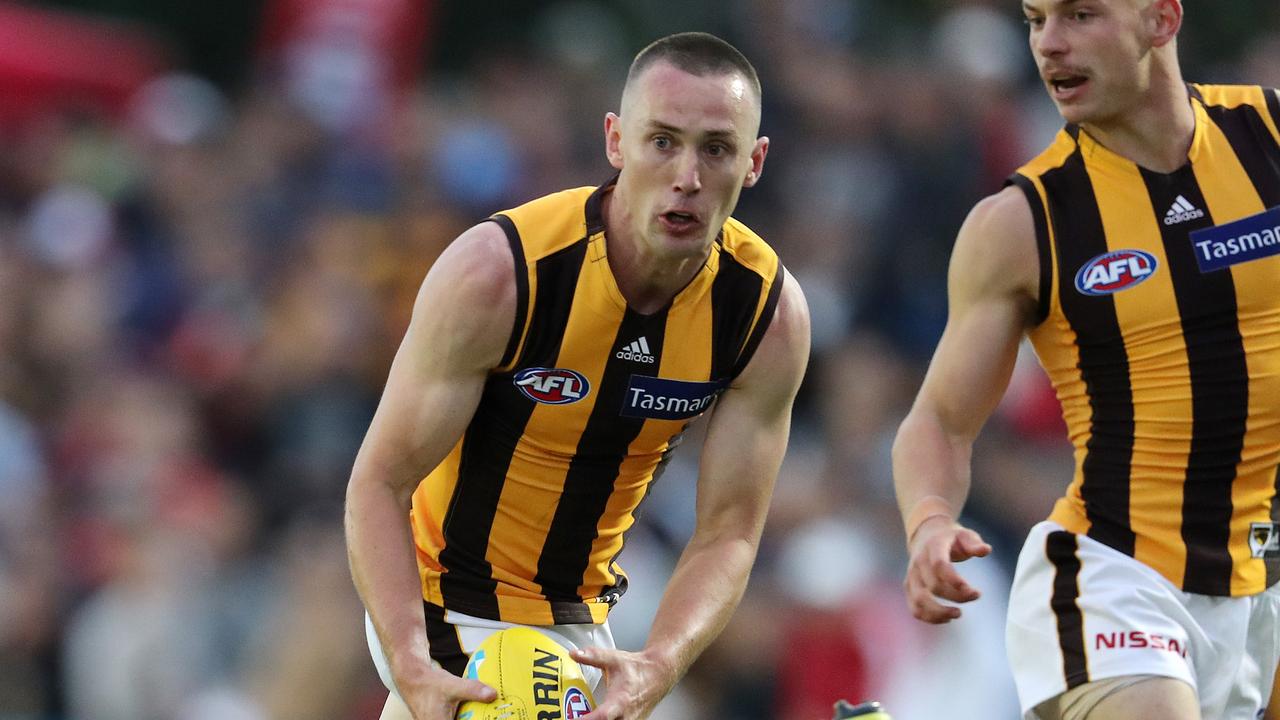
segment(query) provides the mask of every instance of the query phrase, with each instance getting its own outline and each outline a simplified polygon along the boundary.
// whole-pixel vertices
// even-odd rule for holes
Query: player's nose
[[[673,186],[676,191],[687,194],[697,192],[701,186],[699,161],[696,152],[691,149],[681,152],[676,161],[676,171]]]

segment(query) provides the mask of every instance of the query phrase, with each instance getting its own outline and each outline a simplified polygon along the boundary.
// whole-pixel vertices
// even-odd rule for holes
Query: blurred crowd
[[[602,150],[602,114],[616,107],[629,58],[647,41],[674,30],[706,29],[734,41],[757,66],[765,88],[763,129],[773,140],[762,184],[744,194],[737,216],[768,239],[806,290],[814,320],[814,352],[757,567],[740,611],[655,717],[666,719],[817,720],[837,697],[883,700],[898,719],[1017,717],[1003,650],[1003,599],[1023,532],[1042,517],[1070,478],[1072,462],[1053,395],[1029,352],[978,448],[968,520],[996,545],[995,555],[962,568],[985,593],[960,622],[935,629],[912,621],[902,599],[903,540],[892,493],[889,448],[946,318],[945,275],[952,239],[969,207],[1048,141],[1061,124],[1037,81],[1014,0],[896,3],[891,0],[779,0],[538,3],[520,37],[487,37],[484,25],[470,28],[483,52],[434,67],[423,49],[434,43],[424,6],[440,18],[451,6],[402,0],[268,2],[249,78],[229,88],[190,71],[143,27],[0,1],[0,531],[0,720],[370,720],[386,697],[366,653],[360,606],[348,575],[340,521],[345,483],[424,273],[451,238],[488,214],[563,187],[599,184],[611,174]],[[621,559],[633,582],[612,620],[621,646],[640,646],[664,583],[691,528],[697,429],[655,489]],[[1280,13],[1273,3],[1188,3],[1183,62],[1192,80],[1280,85]],[[1230,11],[1243,32],[1228,52],[1197,31],[1198,14]],[[28,66],[56,51],[65,62]]]

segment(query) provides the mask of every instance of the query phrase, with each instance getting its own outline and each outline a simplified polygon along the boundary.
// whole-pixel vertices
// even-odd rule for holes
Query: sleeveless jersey
[[[1187,164],[1170,174],[1152,172],[1106,149],[1079,128],[1069,124],[1046,151],[1010,179],[1031,202],[1041,260],[1040,323],[1029,336],[1055,387],[1075,450],[1075,477],[1050,517],[1072,532],[1084,533],[1149,565],[1186,592],[1220,596],[1255,594],[1280,579],[1280,505],[1276,498],[1280,452],[1280,176],[1280,105],[1273,91],[1256,87],[1188,86],[1196,123]]]
[[[601,623],[626,588],[628,579],[615,561],[641,501],[690,422],[705,411],[749,361],[773,315],[782,285],[782,267],[774,251],[741,223],[728,219],[697,276],[663,309],[647,316],[628,308],[607,262],[602,202],[613,182],[599,188],[580,188],[553,194],[492,217],[506,232],[517,267],[518,306],[514,330],[500,366],[490,373],[471,423],[450,454],[415,490],[411,518],[425,601],[474,616],[524,624]]]

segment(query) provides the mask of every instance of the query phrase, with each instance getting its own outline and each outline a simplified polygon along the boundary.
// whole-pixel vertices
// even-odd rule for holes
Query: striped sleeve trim
[[[1264,92],[1265,104],[1271,120],[1271,128],[1274,136],[1279,144],[1280,142],[1280,90],[1269,88],[1264,88]]]
[[[1049,315],[1053,279],[1052,275],[1053,267],[1048,225],[1043,201],[1038,191],[1030,179],[1020,174],[1015,174],[1009,178],[1008,183],[1016,187],[1024,193],[1032,213],[1038,256],[1040,261],[1039,284],[1035,325],[1040,325]]]
[[[730,379],[736,378],[746,368],[763,338],[774,316],[786,275],[784,266],[779,262],[770,286],[767,298],[754,327],[747,339],[737,361],[730,374]]]
[[[501,369],[507,369],[515,359],[523,341],[528,325],[529,296],[530,292],[527,265],[523,247],[519,232],[513,221],[507,216],[499,214],[489,219],[502,228],[508,240],[514,261],[514,271],[517,293],[517,303],[511,335],[501,360],[497,366]]]

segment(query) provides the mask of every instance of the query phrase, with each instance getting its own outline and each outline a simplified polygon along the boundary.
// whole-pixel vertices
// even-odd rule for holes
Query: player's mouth
[[[1082,74],[1062,72],[1050,74],[1045,78],[1053,98],[1059,102],[1071,102],[1083,94],[1089,83],[1089,78]]]
[[[659,221],[666,232],[676,235],[684,235],[698,230],[701,226],[701,221],[697,214],[686,210],[670,210],[659,214]]]

